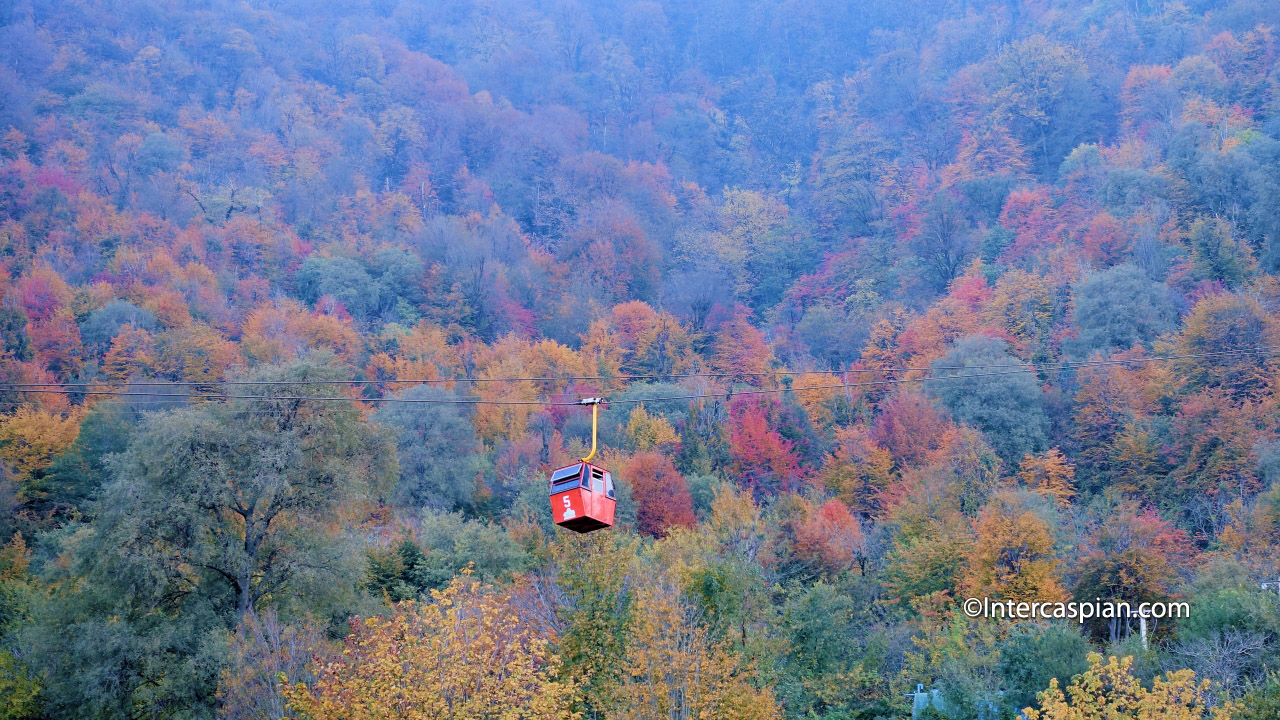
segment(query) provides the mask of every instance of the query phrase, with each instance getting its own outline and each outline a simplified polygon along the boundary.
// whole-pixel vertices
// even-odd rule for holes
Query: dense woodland
[[[917,717],[952,720],[1133,718],[1251,720],[1280,718],[1280,593],[1280,508],[1280,4],[1245,0],[923,0],[908,2],[789,0],[0,0],[0,718],[618,718],[910,718],[917,682],[934,691]],[[570,405],[439,401],[572,401],[604,395],[600,461],[619,482],[618,527],[580,536],[552,525],[546,474],[587,451],[590,411]],[[1187,601],[1191,618],[1152,622],[1145,647],[1137,620],[975,621],[959,611],[965,599]]]

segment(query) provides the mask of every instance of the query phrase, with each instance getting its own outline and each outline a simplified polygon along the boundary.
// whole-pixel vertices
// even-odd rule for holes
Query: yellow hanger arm
[[[585,463],[590,463],[597,453],[597,439],[598,413],[599,403],[592,403],[592,440],[591,449],[588,455],[581,460]]]

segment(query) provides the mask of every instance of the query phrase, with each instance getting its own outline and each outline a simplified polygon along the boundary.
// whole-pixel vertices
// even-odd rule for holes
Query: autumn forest
[[[1247,0],[61,0],[0,0],[0,720],[70,719],[1089,720],[1276,720],[1280,706],[1280,4]],[[581,535],[557,525],[548,501],[548,474],[590,452],[592,396],[601,398],[596,459],[616,484],[614,526]],[[962,612],[963,601],[1108,601],[1185,603],[1184,618],[988,618]]]

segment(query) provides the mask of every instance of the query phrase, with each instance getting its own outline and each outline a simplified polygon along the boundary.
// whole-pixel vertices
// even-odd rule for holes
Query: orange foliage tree
[[[147,330],[131,325],[122,326],[113,339],[102,363],[103,371],[111,380],[123,381],[135,376],[146,377],[151,375],[155,368],[155,344],[151,334]]]
[[[762,333],[749,323],[750,311],[739,305],[731,319],[722,324],[715,337],[715,349],[711,364],[716,372],[726,374],[731,381],[756,385],[767,384],[765,379],[758,374],[768,372],[773,358],[772,353]]]
[[[865,428],[861,427],[839,428],[836,433],[836,446],[823,465],[821,476],[824,487],[855,511],[867,515],[877,514],[880,508],[880,493],[889,485],[893,471],[893,458],[889,451],[873,442]]]
[[[1066,459],[1059,449],[1052,448],[1040,456],[1027,456],[1020,465],[1019,476],[1027,487],[1060,502],[1067,502],[1075,493],[1073,485],[1075,474],[1074,468]]]
[[[998,494],[974,522],[976,538],[969,555],[967,571],[961,586],[969,596],[981,596],[1017,601],[1057,601],[1066,599],[1066,594],[1058,582],[1059,563],[1055,553],[1053,538],[1046,522],[1011,496]]]
[[[66,380],[83,368],[83,349],[78,325],[69,312],[61,311],[44,321],[32,322],[27,329],[38,363],[59,380]]]
[[[859,522],[842,502],[832,499],[820,505],[810,504],[806,509],[804,518],[796,528],[795,550],[798,556],[810,565],[830,574],[837,574],[857,565],[861,574],[865,574],[868,557],[866,538]]]
[[[156,372],[166,379],[194,382],[210,382],[224,379],[228,370],[242,361],[239,346],[225,338],[212,327],[198,323],[160,333],[156,338],[157,353],[156,360]]]
[[[447,375],[459,375],[460,367],[455,348],[449,345],[447,333],[442,329],[423,320],[410,331],[396,334],[384,333],[384,341],[387,346],[384,351],[373,354],[368,363],[367,373],[374,379],[436,379]]]

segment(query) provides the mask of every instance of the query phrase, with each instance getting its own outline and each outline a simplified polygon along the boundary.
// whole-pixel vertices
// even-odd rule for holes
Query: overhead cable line
[[[925,372],[998,369],[1018,365],[1032,371],[1125,365],[1149,362],[1245,355],[1265,355],[1280,350],[1280,345],[1266,345],[1212,352],[1101,360],[1067,361],[1052,363],[1013,363],[990,365],[864,368],[851,368],[844,370],[804,370],[753,372],[709,372],[654,374],[629,374],[586,376],[543,376],[476,378],[373,379],[359,380],[338,379],[264,380],[251,381],[239,380],[195,381],[133,380],[124,383],[130,386],[184,387],[243,386],[320,385],[431,384],[464,383],[521,382],[606,381],[652,379],[769,377],[793,377],[807,375],[845,375],[853,373],[882,373]],[[106,384],[99,382],[0,383],[1,389],[94,387]]]
[[[119,397],[172,398],[184,400],[233,400],[289,402],[356,402],[379,403],[479,405],[530,406],[580,406],[581,401],[531,400],[489,400],[473,398],[415,398],[379,397],[373,398],[340,396],[195,394],[100,390],[71,390],[64,388],[25,389],[21,392]],[[649,398],[624,398],[606,401],[612,404],[637,404],[681,400],[693,400],[774,394],[820,390],[833,390],[896,385],[910,383],[969,379],[1032,373],[1037,372],[1037,368],[1021,366],[985,366],[1009,368],[1004,371],[945,375],[914,378],[896,378],[883,380],[800,387],[719,391]],[[1193,356],[1165,356],[1137,360],[1162,360],[1211,355],[1206,353]],[[1260,352],[1230,351],[1234,354],[1264,354]],[[290,385],[289,380],[270,383],[276,385]],[[975,369],[981,366],[970,366],[957,369]]]

